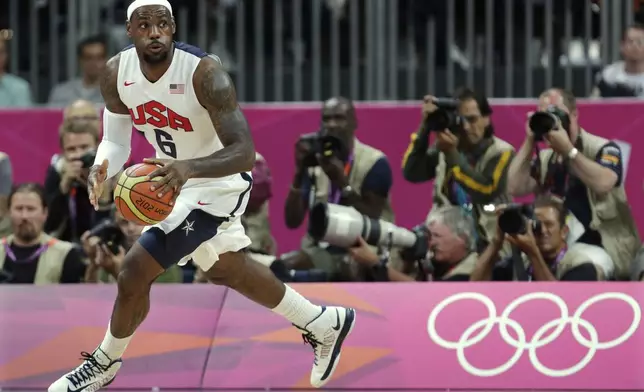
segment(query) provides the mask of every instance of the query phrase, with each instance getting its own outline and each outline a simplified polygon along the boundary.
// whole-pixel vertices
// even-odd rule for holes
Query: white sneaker
[[[122,364],[122,359],[112,360],[98,347],[92,354],[85,352],[80,353],[84,362],[77,368],[63,376],[48,387],[48,392],[92,392],[97,391],[103,387],[109,385],[114,379]]]
[[[310,344],[314,350],[314,363],[310,379],[312,387],[320,388],[330,380],[340,359],[341,353],[341,347],[345,339],[350,333],[355,325],[356,315],[355,310],[351,308],[335,307],[323,307],[319,316],[310,322],[303,328],[298,328],[304,332],[302,336],[305,343]]]

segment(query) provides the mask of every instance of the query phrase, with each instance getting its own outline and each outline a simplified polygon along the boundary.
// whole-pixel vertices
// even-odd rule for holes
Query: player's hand
[[[158,197],[161,198],[169,192],[173,192],[173,196],[170,205],[174,205],[174,203],[179,194],[180,189],[190,177],[190,165],[185,161],[152,158],[144,159],[144,163],[153,164],[159,166],[156,170],[150,173],[147,177],[150,180],[156,177],[163,177],[151,187],[151,191],[158,191]]]
[[[99,210],[99,200],[104,190],[104,184],[107,178],[107,171],[109,162],[105,158],[101,165],[95,165],[91,167],[88,177],[88,191],[90,202],[95,209],[95,210]]]

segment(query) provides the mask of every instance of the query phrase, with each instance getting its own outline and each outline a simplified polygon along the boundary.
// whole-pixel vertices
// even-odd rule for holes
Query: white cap
[[[139,8],[144,6],[148,6],[155,5],[162,6],[168,9],[172,16],[173,10],[172,12],[172,7],[169,2],[170,1],[164,0],[136,0],[127,8],[127,20],[129,21],[134,11]]]

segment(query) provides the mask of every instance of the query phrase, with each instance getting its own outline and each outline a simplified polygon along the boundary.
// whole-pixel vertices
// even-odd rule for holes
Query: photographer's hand
[[[364,239],[360,237],[357,245],[349,249],[349,253],[354,260],[359,263],[364,265],[371,266],[378,264],[380,260],[377,254],[371,250],[369,246]]]
[[[567,132],[559,124],[559,129],[554,131],[548,132],[544,137],[544,138],[553,150],[558,154],[563,157],[567,157],[573,149],[574,147]]]
[[[430,114],[438,109],[436,105],[433,103],[435,99],[435,97],[430,95],[425,95],[423,100],[422,109],[422,114],[424,119],[428,117],[429,115]]]
[[[533,223],[530,219],[526,223],[526,233],[513,235],[506,235],[506,239],[512,244],[518,247],[522,251],[530,256],[539,253],[539,251],[533,231],[532,227]]]
[[[60,187],[61,193],[65,194],[69,193],[72,183],[76,180],[80,179],[81,175],[82,167],[82,162],[77,160],[71,161],[66,160],[63,167],[61,179],[60,183]]]
[[[116,278],[117,277],[124,260],[125,254],[125,249],[121,246],[119,246],[118,253],[114,254],[105,244],[101,243],[96,245],[96,256],[94,260],[95,265],[103,269],[112,276]]]
[[[334,156],[328,157],[324,157],[319,154],[317,156],[320,166],[331,182],[335,187],[340,189],[348,185],[348,180],[345,173],[345,164],[338,158]]]
[[[436,140],[436,144],[439,150],[445,153],[455,152],[458,148],[459,140],[457,136],[452,133],[448,130],[445,130],[441,132],[437,132]]]

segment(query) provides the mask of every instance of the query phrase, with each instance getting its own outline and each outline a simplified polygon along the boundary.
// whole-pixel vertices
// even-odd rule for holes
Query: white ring
[[[583,301],[571,317],[566,302],[558,295],[546,292],[535,292],[521,295],[508,304],[499,317],[494,302],[484,294],[472,292],[463,292],[449,296],[436,305],[430,313],[427,326],[430,339],[445,349],[455,350],[457,359],[462,368],[470,374],[481,377],[496,376],[509,370],[519,361],[524,351],[528,351],[528,357],[535,370],[544,375],[551,377],[567,377],[580,371],[591,362],[597,351],[613,348],[625,342],[633,336],[639,326],[642,314],[639,303],[628,294],[617,292],[600,293]],[[594,325],[582,317],[585,311],[594,304],[609,299],[620,300],[628,304],[633,312],[633,318],[630,325],[621,336],[606,342],[600,342],[598,333]],[[448,341],[437,333],[436,322],[439,315],[447,306],[465,299],[480,301],[488,309],[488,317],[474,322],[465,329],[457,341]],[[489,369],[481,369],[474,366],[467,360],[464,350],[480,342],[488,336],[495,324],[499,325],[501,339],[516,350],[510,359],[502,365]],[[538,359],[537,350],[551,343],[561,335],[567,324],[571,325],[572,335],[579,344],[589,350],[579,362],[565,369],[554,369],[547,366]],[[519,305],[538,299],[544,299],[552,302],[559,308],[560,314],[559,318],[548,321],[537,330],[532,338],[528,340],[525,331],[519,322],[511,318],[511,314]],[[580,333],[580,326],[588,332],[589,339]],[[516,333],[517,340],[508,331],[508,327]]]

